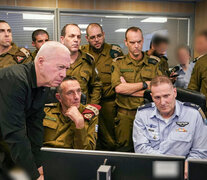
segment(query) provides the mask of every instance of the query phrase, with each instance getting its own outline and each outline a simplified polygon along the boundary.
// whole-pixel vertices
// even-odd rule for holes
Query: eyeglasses
[[[99,34],[95,36],[90,36],[89,39],[92,40],[99,39],[103,37],[103,34]]]

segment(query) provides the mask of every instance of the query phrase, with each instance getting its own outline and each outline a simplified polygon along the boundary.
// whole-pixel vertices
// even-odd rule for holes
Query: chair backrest
[[[206,97],[202,94],[198,92],[187,89],[180,88],[176,88],[177,90],[177,97],[176,99],[183,102],[189,102],[200,106],[204,113],[206,113]],[[150,90],[146,90],[144,93],[144,97],[145,103],[148,103],[153,101],[151,95],[150,96],[151,91]]]

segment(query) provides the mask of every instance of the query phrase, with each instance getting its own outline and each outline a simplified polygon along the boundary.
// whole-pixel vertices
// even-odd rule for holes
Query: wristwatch
[[[143,86],[142,90],[144,90],[148,88],[148,84],[144,81],[143,82]]]

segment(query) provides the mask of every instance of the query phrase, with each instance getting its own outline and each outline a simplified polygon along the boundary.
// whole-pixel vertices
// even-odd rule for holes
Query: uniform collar
[[[175,107],[175,111],[173,115],[172,115],[170,119],[174,119],[174,118],[179,116],[181,111],[180,108],[181,110],[181,103],[177,100],[176,99]],[[152,103],[152,107],[154,107],[154,109],[152,113],[151,114],[150,118],[156,117],[157,118],[161,120],[163,120],[163,119],[154,103]]]
[[[74,63],[72,64],[71,64],[70,68],[74,69],[75,68],[81,64],[83,62],[81,60],[84,58],[83,53],[81,50],[78,50],[78,56]]]
[[[108,51],[109,48],[110,50],[110,46],[106,43],[104,43],[103,47],[104,45],[103,49],[99,54],[106,56]],[[94,53],[97,53],[95,52],[94,52],[92,47],[89,45],[89,49]]]
[[[2,54],[1,56],[5,56],[6,54],[15,55],[17,51],[18,48],[15,43],[11,43],[12,48],[8,51]]]
[[[133,63],[134,64],[136,60],[132,59],[129,53],[125,56],[127,57],[126,60],[127,64]],[[138,61],[140,61],[145,60],[142,62],[146,64],[147,66],[148,64],[148,60],[147,55],[143,52],[142,51],[143,56],[141,60]]]

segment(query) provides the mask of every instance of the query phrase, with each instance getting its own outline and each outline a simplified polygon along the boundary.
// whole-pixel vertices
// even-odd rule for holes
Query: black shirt
[[[43,129],[42,120],[45,115],[43,109],[46,96],[48,88],[41,87],[37,87],[35,67],[34,62],[29,63],[20,65],[14,65],[10,67],[6,68],[0,70],[0,132],[2,137],[9,145],[12,158],[16,163],[26,170],[33,180],[39,178],[39,173],[37,169],[41,166],[41,153],[40,149],[42,145],[43,139]]]

